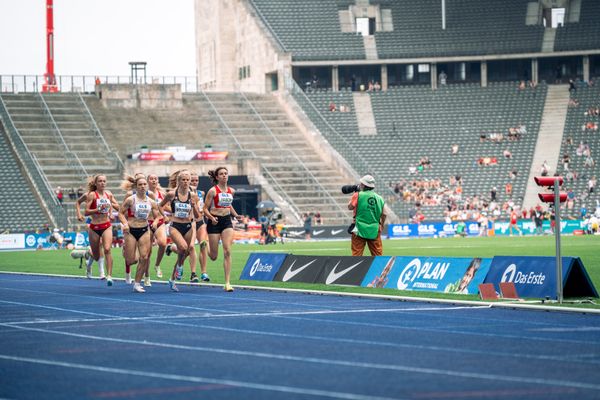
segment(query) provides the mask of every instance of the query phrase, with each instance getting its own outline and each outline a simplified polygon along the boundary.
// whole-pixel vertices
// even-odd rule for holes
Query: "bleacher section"
[[[538,52],[541,48],[544,30],[542,26],[525,26],[528,0],[498,0],[492,1],[466,0],[446,0],[446,30],[442,29],[441,5],[439,0],[425,0],[416,2],[388,0],[377,1],[381,8],[391,8],[394,22],[394,32],[377,32],[375,35],[380,58],[394,58],[497,54]]]
[[[271,28],[284,47],[285,51],[292,52],[294,60],[329,60],[366,59],[362,36],[351,33],[342,33],[338,13],[338,6],[336,1],[328,0],[250,0],[259,15],[266,20],[266,25]]]
[[[574,208],[566,210],[570,216],[579,217],[581,206],[585,204],[589,212],[595,210],[597,203],[600,199],[597,187],[593,193],[588,194],[588,182],[591,177],[600,178],[600,130],[582,129],[589,122],[600,124],[600,117],[596,116],[584,115],[590,107],[600,108],[600,87],[580,87],[570,97],[579,101],[579,106],[569,108],[566,121],[561,149],[561,159],[559,160],[558,171],[566,179],[563,188],[566,192],[571,188],[575,195]],[[592,168],[584,165],[587,156],[577,150],[581,143],[587,144],[595,164]],[[573,180],[567,179],[569,173],[563,167],[562,157],[565,153],[571,157],[568,168],[577,177]],[[567,143],[568,138],[572,139],[572,145]]]
[[[557,28],[554,49],[556,51],[583,50],[598,49],[600,42],[600,3],[596,0],[581,0],[581,8],[579,22],[575,22],[567,23],[562,27]]]
[[[373,92],[371,98],[378,132],[376,136],[359,136],[356,118],[360,118],[360,110],[355,110],[351,92],[324,92],[307,94],[315,106],[337,132],[341,133],[352,147],[366,158],[369,170],[376,173],[386,184],[404,181],[440,179],[447,186],[450,176],[461,175],[463,182],[463,198],[472,196],[489,197],[489,192],[495,185],[498,189],[498,201],[506,201],[509,196],[504,195],[504,185],[509,182],[513,185],[513,199],[518,205],[525,192],[527,176],[531,164],[543,109],[547,87],[543,84],[534,90],[530,89],[519,91],[514,83],[504,83],[482,88],[477,85],[464,85],[446,86],[434,92],[428,87],[403,87],[383,92]],[[519,141],[507,141],[508,128],[525,125],[527,132]],[[431,160],[432,168],[413,174],[409,173],[409,167],[417,165],[424,155]],[[427,219],[439,219],[443,217],[443,205],[423,208]],[[338,106],[343,103],[351,106],[351,113],[329,112],[328,104],[333,100]],[[400,218],[405,218],[407,210],[413,205],[397,201],[393,208]],[[484,133],[488,137],[493,133],[505,134],[502,143],[480,140],[480,135]],[[496,158],[499,164],[483,166],[476,162],[482,157]],[[451,147],[454,143],[459,145],[459,154],[451,155]],[[513,154],[511,159],[503,158],[503,152],[506,148]],[[509,178],[509,173],[514,169],[518,172],[515,179]],[[358,172],[365,167],[355,167]],[[335,139],[331,144],[336,147]]]
[[[544,28],[540,25],[525,25],[528,0],[496,0],[483,2],[479,0],[446,0],[446,30],[442,29],[441,5],[439,0],[406,1],[388,0],[373,0],[370,5],[379,5],[381,10],[391,9],[393,21],[393,31],[375,33],[377,51],[380,59],[423,57],[520,53],[537,52],[541,50]],[[338,10],[346,10],[356,2],[344,0],[311,0],[307,1],[285,0],[250,0],[256,10],[283,45],[286,51],[292,53],[293,60],[326,60],[365,59],[365,51],[362,37],[353,33],[341,33]]]
[[[22,174],[18,162],[14,156],[2,124],[0,122],[0,169],[3,173],[0,173],[0,205],[0,233],[8,230],[12,232],[17,232],[32,231],[38,229],[42,229],[49,221],[47,216],[38,202],[28,183],[27,177]]]

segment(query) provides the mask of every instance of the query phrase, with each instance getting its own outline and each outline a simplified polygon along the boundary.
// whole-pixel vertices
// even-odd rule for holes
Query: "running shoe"
[[[143,285],[146,287],[150,287],[152,286],[149,276],[145,276],[144,279]]]
[[[172,252],[171,245],[172,244],[168,244],[165,249],[165,254],[168,256],[170,256]]]
[[[169,286],[172,291],[176,292],[180,291],[179,290],[176,285],[174,281],[170,279],[168,282],[169,282]]]
[[[204,282],[208,282],[210,281],[210,277],[209,276],[207,273],[202,273],[200,277],[200,279]]]
[[[190,282],[193,283],[199,283],[199,279],[196,273],[194,272],[191,273]]]
[[[145,293],[145,289],[142,287],[140,283],[135,282],[133,285],[133,291],[139,293]]]
[[[184,271],[183,265],[176,267],[176,274],[175,278],[178,280],[181,280],[183,275]]]
[[[125,283],[129,285],[130,283],[131,285],[133,281],[131,277],[131,273],[126,273],[125,279]]]
[[[109,287],[113,285],[112,277],[110,276],[109,275],[106,279],[107,286],[109,286]]]
[[[224,291],[229,292],[233,292],[234,290],[234,289],[228,282],[224,287]]]
[[[86,277],[87,279],[91,279],[92,277],[92,266],[90,264],[86,264]]]
[[[155,266],[155,269],[156,275],[158,278],[162,278],[163,276],[160,266]]]

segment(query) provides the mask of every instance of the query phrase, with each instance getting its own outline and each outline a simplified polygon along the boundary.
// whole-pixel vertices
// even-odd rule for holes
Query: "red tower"
[[[44,75],[44,83],[42,89],[43,92],[57,92],[58,88],[56,84],[56,80],[54,72],[54,51],[53,30],[54,32],[53,23],[53,0],[46,0],[46,17],[47,27],[46,31],[47,53],[46,73]]]

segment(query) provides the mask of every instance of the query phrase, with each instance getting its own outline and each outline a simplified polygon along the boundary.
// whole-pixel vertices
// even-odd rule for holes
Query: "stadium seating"
[[[556,51],[583,50],[598,49],[600,41],[600,24],[598,23],[600,16],[600,3],[596,0],[581,0],[581,4],[580,17],[578,22],[567,22],[564,26],[557,28],[554,49]]]
[[[463,196],[489,197],[489,192],[493,186],[498,187],[498,199],[503,202],[509,198],[503,194],[504,184],[511,181],[513,188],[512,197],[518,205],[525,192],[526,182],[533,156],[546,94],[546,87],[543,83],[536,89],[518,90],[514,83],[495,83],[486,88],[471,84],[446,86],[434,91],[427,87],[402,87],[383,92],[371,92],[371,101],[377,127],[377,136],[359,136],[356,118],[360,116],[360,110],[355,110],[351,92],[307,93],[314,106],[334,129],[345,138],[345,142],[366,159],[367,170],[375,172],[385,183],[395,183],[404,180],[440,179],[447,185],[450,176],[461,175],[463,182]],[[519,141],[506,141],[507,130],[520,124],[525,124],[527,132]],[[409,173],[409,167],[418,165],[420,158],[425,156],[430,158],[433,167],[416,174]],[[441,219],[443,215],[443,206],[434,206],[423,209],[427,219]],[[337,105],[344,103],[351,105],[351,113],[329,112],[328,105],[332,99]],[[480,134],[501,133],[505,134],[503,143],[480,141]],[[392,207],[401,218],[406,216],[407,209],[413,206],[399,201]],[[496,157],[498,165],[481,166],[476,163],[482,157]],[[459,145],[459,154],[451,155],[451,147],[454,143]],[[506,148],[513,154],[511,159],[503,158],[503,152]],[[508,175],[515,168],[518,176],[511,180]],[[337,148],[338,138],[331,142]],[[359,171],[365,166],[354,166]],[[351,157],[347,160],[354,165]]]
[[[0,194],[0,233],[8,230],[12,232],[18,232],[31,231],[42,228],[49,223],[48,217],[37,200],[36,196],[27,183],[27,177],[23,175],[18,162],[13,153],[2,124],[0,122],[0,171],[0,185],[1,189]]]
[[[528,0],[514,0],[487,2],[475,0],[447,1],[446,29],[442,29],[441,7],[439,0],[426,0],[415,2],[391,0],[377,0],[369,3],[391,11],[394,31],[375,32],[375,39],[378,55],[380,59],[444,56],[519,53],[537,52],[541,50],[544,31],[543,25],[525,25]],[[338,10],[346,10],[356,2],[345,0],[314,0],[308,1],[282,0],[251,0],[252,4],[283,45],[286,51],[292,52],[293,60],[324,60],[365,59],[365,51],[362,37],[351,33],[341,33]]]
[[[353,33],[342,33],[338,13],[338,7],[335,1],[329,0],[310,0],[306,1],[286,0],[251,0],[259,15],[266,20],[266,25],[271,28],[275,35],[283,45],[286,51],[292,51],[294,60],[325,60],[366,59],[362,37]]]
[[[600,125],[600,117],[584,115],[590,107],[600,107],[600,86],[588,87],[584,85],[580,85],[575,93],[572,93],[571,98],[576,99],[580,104],[576,107],[570,107],[567,116],[563,135],[564,139],[561,148],[561,158],[558,165],[558,171],[563,177],[567,177],[567,171],[563,168],[562,155],[566,154],[570,156],[569,170],[575,173],[577,177],[574,181],[566,179],[562,190],[572,189],[576,197],[573,209],[567,209],[567,214],[572,217],[579,217],[581,206],[585,205],[589,211],[593,212],[600,197],[596,188],[594,193],[588,195],[587,184],[590,177],[600,178],[600,138],[598,130],[582,129],[589,121]],[[577,155],[577,149],[581,143],[589,145],[591,155],[595,162],[595,167],[584,167],[585,156]],[[566,143],[570,137],[573,145]]]

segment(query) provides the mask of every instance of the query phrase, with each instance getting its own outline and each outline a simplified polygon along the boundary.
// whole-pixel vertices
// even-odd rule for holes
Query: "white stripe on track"
[[[113,342],[143,346],[151,346],[189,351],[197,351],[248,357],[307,363],[354,368],[374,369],[403,372],[484,380],[500,381],[575,388],[600,391],[600,385],[583,382],[514,376],[468,372],[430,368],[362,362],[285,355],[279,354],[226,349],[207,347],[180,345],[176,344],[105,337],[50,330],[46,329],[25,327],[0,323],[3,326],[19,330],[29,331],[95,340]]]
[[[140,370],[126,369],[65,362],[35,358],[21,357],[0,354],[0,359],[12,361],[69,368],[99,372],[169,380],[185,382],[211,384],[226,385],[239,388],[278,392],[339,399],[356,400],[367,400],[371,399],[380,400],[391,400],[391,398],[340,392],[311,389],[279,385],[262,384],[258,383],[226,379],[217,379],[194,376],[187,376],[175,374],[160,373]]]

